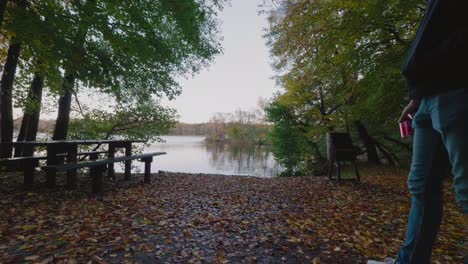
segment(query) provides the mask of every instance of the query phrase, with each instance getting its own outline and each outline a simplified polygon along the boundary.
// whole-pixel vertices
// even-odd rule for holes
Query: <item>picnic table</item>
[[[108,161],[113,161],[117,162],[121,160],[115,159],[115,153],[117,149],[124,149],[124,154],[127,158],[121,161],[125,161],[125,168],[124,177],[126,180],[130,179],[131,172],[132,150],[132,144],[137,143],[143,143],[147,141],[139,140],[129,140],[126,139],[122,140],[63,140],[41,141],[22,141],[7,143],[1,143],[0,147],[6,144],[10,144],[14,147],[25,147],[29,149],[29,153],[34,153],[36,147],[46,147],[46,153],[47,167],[51,167],[59,165],[61,157],[65,156],[68,164],[78,164],[78,150],[79,146],[85,146],[96,145],[100,146],[104,145],[108,145]],[[22,164],[25,174],[25,185],[32,185],[34,170],[33,156],[29,157],[24,157]],[[57,170],[53,169],[46,169],[46,185],[53,189],[56,185],[56,176]],[[76,184],[76,169],[70,168],[66,171],[66,183],[69,188],[75,188]],[[108,177],[115,178],[114,162],[106,162]]]

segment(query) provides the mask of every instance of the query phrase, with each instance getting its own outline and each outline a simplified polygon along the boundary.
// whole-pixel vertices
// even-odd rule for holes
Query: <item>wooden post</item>
[[[25,145],[23,146],[21,151],[22,151],[21,155],[24,156],[33,156],[35,151],[34,145]]]
[[[341,169],[340,164],[341,166],[340,162],[341,163],[338,159],[337,164],[337,178],[339,183],[341,179]]]
[[[90,161],[94,161],[97,160],[99,158],[99,154],[97,153],[92,153],[89,155],[89,159]]]
[[[328,161],[330,162],[329,166],[328,177],[331,181],[332,177],[332,173],[334,162],[334,160],[332,159]]]
[[[76,163],[77,161],[77,156],[78,148],[77,144],[68,144],[66,145],[68,154],[67,157],[67,162],[70,163]],[[77,170],[75,169],[76,170],[71,170],[67,171],[66,184],[67,188],[70,189],[74,189],[76,188],[77,176]]]
[[[145,170],[144,179],[144,183],[150,184],[151,182],[151,164],[153,160],[153,157],[148,157],[141,160],[145,162]]]
[[[95,193],[102,193],[103,189],[103,179],[102,175],[106,168],[105,164],[100,166],[92,167],[91,166],[90,171],[92,179],[92,192]]]
[[[24,175],[23,182],[25,190],[31,190],[33,186],[34,182],[34,160],[30,159],[23,161],[23,171]]]
[[[58,164],[57,155],[57,146],[53,144],[48,144],[47,147],[47,165],[56,165]],[[54,169],[47,169],[46,174],[46,186],[49,188],[55,188],[56,186],[56,170]]]
[[[360,177],[357,166],[356,161],[353,161],[353,163],[357,179],[358,182],[360,182]]]
[[[126,180],[130,180],[131,176],[131,160],[127,160],[129,161],[125,161],[125,170],[124,179]],[[131,156],[132,154],[131,142],[129,142],[125,144],[125,156]]]
[[[108,150],[108,158],[111,159],[115,158],[115,153],[116,147],[114,143],[109,143]],[[108,172],[107,176],[110,178],[115,179],[114,163],[109,163],[108,166]]]
[[[327,133],[327,157],[330,163],[329,166],[328,176],[329,180],[333,180],[332,179],[333,166],[335,165],[335,154],[333,140],[332,135],[331,133]]]

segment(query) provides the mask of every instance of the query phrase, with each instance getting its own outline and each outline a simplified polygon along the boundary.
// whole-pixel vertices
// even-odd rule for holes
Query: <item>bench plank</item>
[[[19,161],[28,160],[38,160],[45,159],[48,157],[46,156],[25,156],[21,157],[17,157],[7,158],[0,159],[0,163],[9,162]],[[87,152],[81,152],[76,155],[79,155],[80,156],[98,154],[103,154],[109,152],[107,151],[89,151]],[[67,157],[67,154],[65,153],[61,153],[56,155],[58,156],[56,157]]]
[[[89,161],[71,164],[51,165],[43,166],[44,169],[54,169],[58,172],[62,172],[66,171],[89,167],[89,168],[112,163],[128,161],[130,160],[143,159],[155,156],[163,155],[168,154],[165,152],[156,152],[152,153],[147,153],[138,155],[126,156],[108,159],[99,160],[95,161]]]

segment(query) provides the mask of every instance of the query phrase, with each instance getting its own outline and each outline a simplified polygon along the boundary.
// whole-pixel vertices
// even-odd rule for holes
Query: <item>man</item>
[[[442,183],[451,163],[454,176],[454,186],[457,200],[464,210],[465,216],[468,212],[468,57],[468,19],[465,13],[468,11],[468,0],[429,0],[424,18],[421,23],[402,70],[409,87],[411,101],[403,111],[399,123],[408,118],[408,114],[416,112],[413,120],[414,136],[413,159],[408,179],[408,184],[411,195],[411,209],[409,215],[405,241],[398,253],[397,259],[388,259],[383,262],[371,261],[367,263],[410,264],[429,264],[433,245],[436,240],[442,217]]]

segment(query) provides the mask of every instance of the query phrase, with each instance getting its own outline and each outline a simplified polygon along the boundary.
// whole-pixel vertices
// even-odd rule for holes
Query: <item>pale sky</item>
[[[166,104],[177,109],[181,122],[194,123],[207,122],[216,112],[233,112],[238,108],[245,110],[256,108],[259,97],[270,98],[278,88],[272,78],[274,73],[270,65],[270,61],[266,40],[262,38],[267,22],[265,16],[258,16],[258,6],[263,0],[232,0],[232,4],[224,9],[220,16],[222,22],[221,33],[224,39],[222,43],[224,54],[219,55],[208,69],[202,71],[193,78],[181,80],[182,94],[175,100]]]

